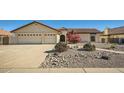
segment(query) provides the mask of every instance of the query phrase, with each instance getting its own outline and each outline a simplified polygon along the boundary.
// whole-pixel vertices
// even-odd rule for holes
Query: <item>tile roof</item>
[[[113,28],[109,30],[109,34],[111,35],[112,34],[124,34],[124,26],[120,26],[122,27]]]
[[[0,30],[0,35],[5,35],[3,36],[7,35],[7,36],[11,35],[11,33],[4,30]]]
[[[61,28],[57,30],[64,31],[70,31],[68,32],[73,31],[76,33],[102,33],[100,31],[94,28]]]

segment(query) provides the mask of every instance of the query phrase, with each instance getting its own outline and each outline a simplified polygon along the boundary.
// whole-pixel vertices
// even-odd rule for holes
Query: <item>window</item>
[[[41,36],[41,34],[38,35]]]
[[[26,36],[26,34],[23,35]]]
[[[23,34],[20,35],[23,36]]]
[[[20,36],[20,34],[17,35]]]
[[[38,34],[35,35],[38,36]]]
[[[32,34],[29,35],[32,36]]]
[[[95,36],[91,36],[91,41],[94,42],[95,42]]]
[[[32,35],[35,36],[35,34]]]
[[[95,42],[95,38],[96,34],[92,33],[94,34],[91,34],[90,39],[91,37],[91,42]]]
[[[29,36],[29,34],[26,35]]]

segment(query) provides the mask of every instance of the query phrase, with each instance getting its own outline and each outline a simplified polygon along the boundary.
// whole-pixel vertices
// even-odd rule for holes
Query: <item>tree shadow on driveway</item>
[[[57,52],[57,51],[53,49],[51,50],[46,51],[43,53],[53,53]]]

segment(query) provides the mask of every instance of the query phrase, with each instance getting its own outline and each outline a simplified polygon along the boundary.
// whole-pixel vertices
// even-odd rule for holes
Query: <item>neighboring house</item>
[[[11,44],[51,44],[59,42],[59,38],[60,32],[59,30],[53,28],[38,22],[34,22],[30,23],[14,30],[12,31],[11,32],[13,36],[13,38],[12,36],[13,40],[12,39]]]
[[[66,32],[67,33],[73,31],[74,33],[79,35],[81,39],[81,42],[100,42],[100,36],[101,32],[98,30],[94,28],[61,28],[57,30],[60,30],[62,32]]]
[[[124,26],[120,27],[114,28],[111,28],[113,29],[107,28],[103,31],[103,33],[100,37],[102,43],[124,43]]]
[[[5,45],[9,44],[10,40],[9,39],[11,35],[11,33],[4,30],[0,30],[0,45]]]

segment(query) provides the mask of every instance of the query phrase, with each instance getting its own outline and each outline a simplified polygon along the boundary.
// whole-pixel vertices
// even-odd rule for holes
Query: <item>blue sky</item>
[[[99,30],[103,31],[105,27],[113,28],[115,27],[124,26],[124,20],[0,20],[0,29],[4,29],[5,30],[10,31],[17,28],[29,23],[33,21],[37,21],[52,27],[55,28],[59,28],[63,27],[70,28],[97,28]]]

